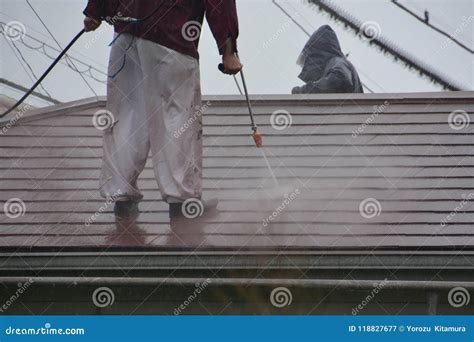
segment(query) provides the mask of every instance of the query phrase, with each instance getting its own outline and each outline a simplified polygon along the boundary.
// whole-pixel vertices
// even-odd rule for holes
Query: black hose
[[[44,79],[55,66],[61,59],[71,47],[80,37],[85,31],[83,28],[69,43],[58,56],[43,74],[22,98],[19,100],[10,108],[7,111],[0,115],[0,119],[1,118],[7,115],[20,105],[34,90]],[[158,10],[162,7],[163,3],[159,4],[150,14],[145,17],[140,19],[132,18],[127,17],[122,20],[128,23],[126,24],[134,24],[141,23],[146,21],[158,12]],[[120,18],[115,19],[120,21]]]
[[[68,44],[61,52],[58,56],[42,75],[28,91],[10,108],[7,111],[0,115],[0,119],[1,118],[7,115],[15,109],[24,102],[24,101],[35,89],[44,79],[61,59],[80,37],[85,31],[83,28]]]

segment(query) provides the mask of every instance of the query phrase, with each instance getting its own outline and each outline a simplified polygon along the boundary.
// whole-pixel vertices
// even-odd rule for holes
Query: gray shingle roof
[[[219,197],[221,213],[212,219],[194,221],[190,224],[169,224],[166,205],[161,200],[149,161],[138,183],[146,197],[140,206],[142,212],[136,222],[115,222],[110,204],[89,227],[84,222],[105,205],[97,192],[101,160],[101,132],[92,125],[92,114],[104,106],[104,100],[87,100],[27,112],[15,123],[4,119],[0,142],[0,202],[3,206],[8,200],[19,199],[24,203],[25,213],[17,217],[0,214],[0,249],[9,250],[40,248],[68,250],[72,248],[193,249],[295,249],[472,249],[474,245],[473,221],[474,177],[474,123],[458,129],[447,121],[451,112],[472,121],[474,109],[473,92],[450,93],[326,95],[300,96],[253,96],[252,101],[257,122],[264,137],[264,150],[281,186],[276,192],[260,151],[253,146],[246,107],[241,97],[205,97],[210,104],[204,115],[204,186],[206,195]],[[290,112],[292,126],[279,131],[270,125],[271,114],[279,110]],[[284,204],[285,196],[294,198]]]

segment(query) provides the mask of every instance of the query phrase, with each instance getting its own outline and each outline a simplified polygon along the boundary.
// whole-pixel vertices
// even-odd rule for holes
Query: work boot
[[[207,200],[203,200],[196,198],[192,198],[180,203],[169,203],[169,215],[170,219],[184,218],[187,219],[196,219],[206,217],[210,217],[208,216],[217,213],[218,198],[214,198]]]
[[[128,200],[124,201],[119,201],[115,202],[114,211],[115,216],[121,218],[132,218],[138,216],[139,212],[138,206],[138,202],[131,200]]]

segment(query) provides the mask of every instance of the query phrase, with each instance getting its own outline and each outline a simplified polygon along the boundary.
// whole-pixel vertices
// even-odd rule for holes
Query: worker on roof
[[[131,0],[124,2],[116,0],[89,0],[85,11],[84,27],[87,32],[97,29],[103,19],[114,25],[115,35],[109,58],[107,93],[107,109],[113,117],[114,124],[104,131],[103,160],[100,191],[102,196],[115,201],[114,213],[120,217],[135,216],[138,212],[137,204],[143,197],[137,185],[137,179],[144,169],[150,150],[154,172],[163,200],[169,203],[169,217],[191,217],[183,211],[183,203],[193,202],[199,210],[208,210],[217,205],[216,200],[202,201],[202,115],[198,46],[202,23],[205,15],[217,44],[218,50],[222,57],[225,74],[237,74],[242,68],[237,52],[238,25],[235,0]]]
[[[297,61],[302,68],[299,78],[307,84],[295,87],[291,90],[293,94],[310,93],[363,93],[363,89],[357,72],[355,68],[349,60],[344,55],[342,51],[336,34],[330,26],[324,25],[314,32],[304,47]]]

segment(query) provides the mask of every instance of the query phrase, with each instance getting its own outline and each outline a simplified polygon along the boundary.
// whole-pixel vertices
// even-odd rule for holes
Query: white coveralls
[[[112,44],[108,70],[107,99],[107,109],[113,116],[115,124],[104,131],[103,144],[103,160],[101,176],[101,195],[107,199],[120,193],[120,200],[139,200],[143,197],[137,185],[137,178],[144,169],[150,149],[155,177],[163,199],[169,203],[181,202],[189,198],[200,198],[202,190],[202,137],[200,76],[198,60],[192,57],[147,40],[124,33]]]

